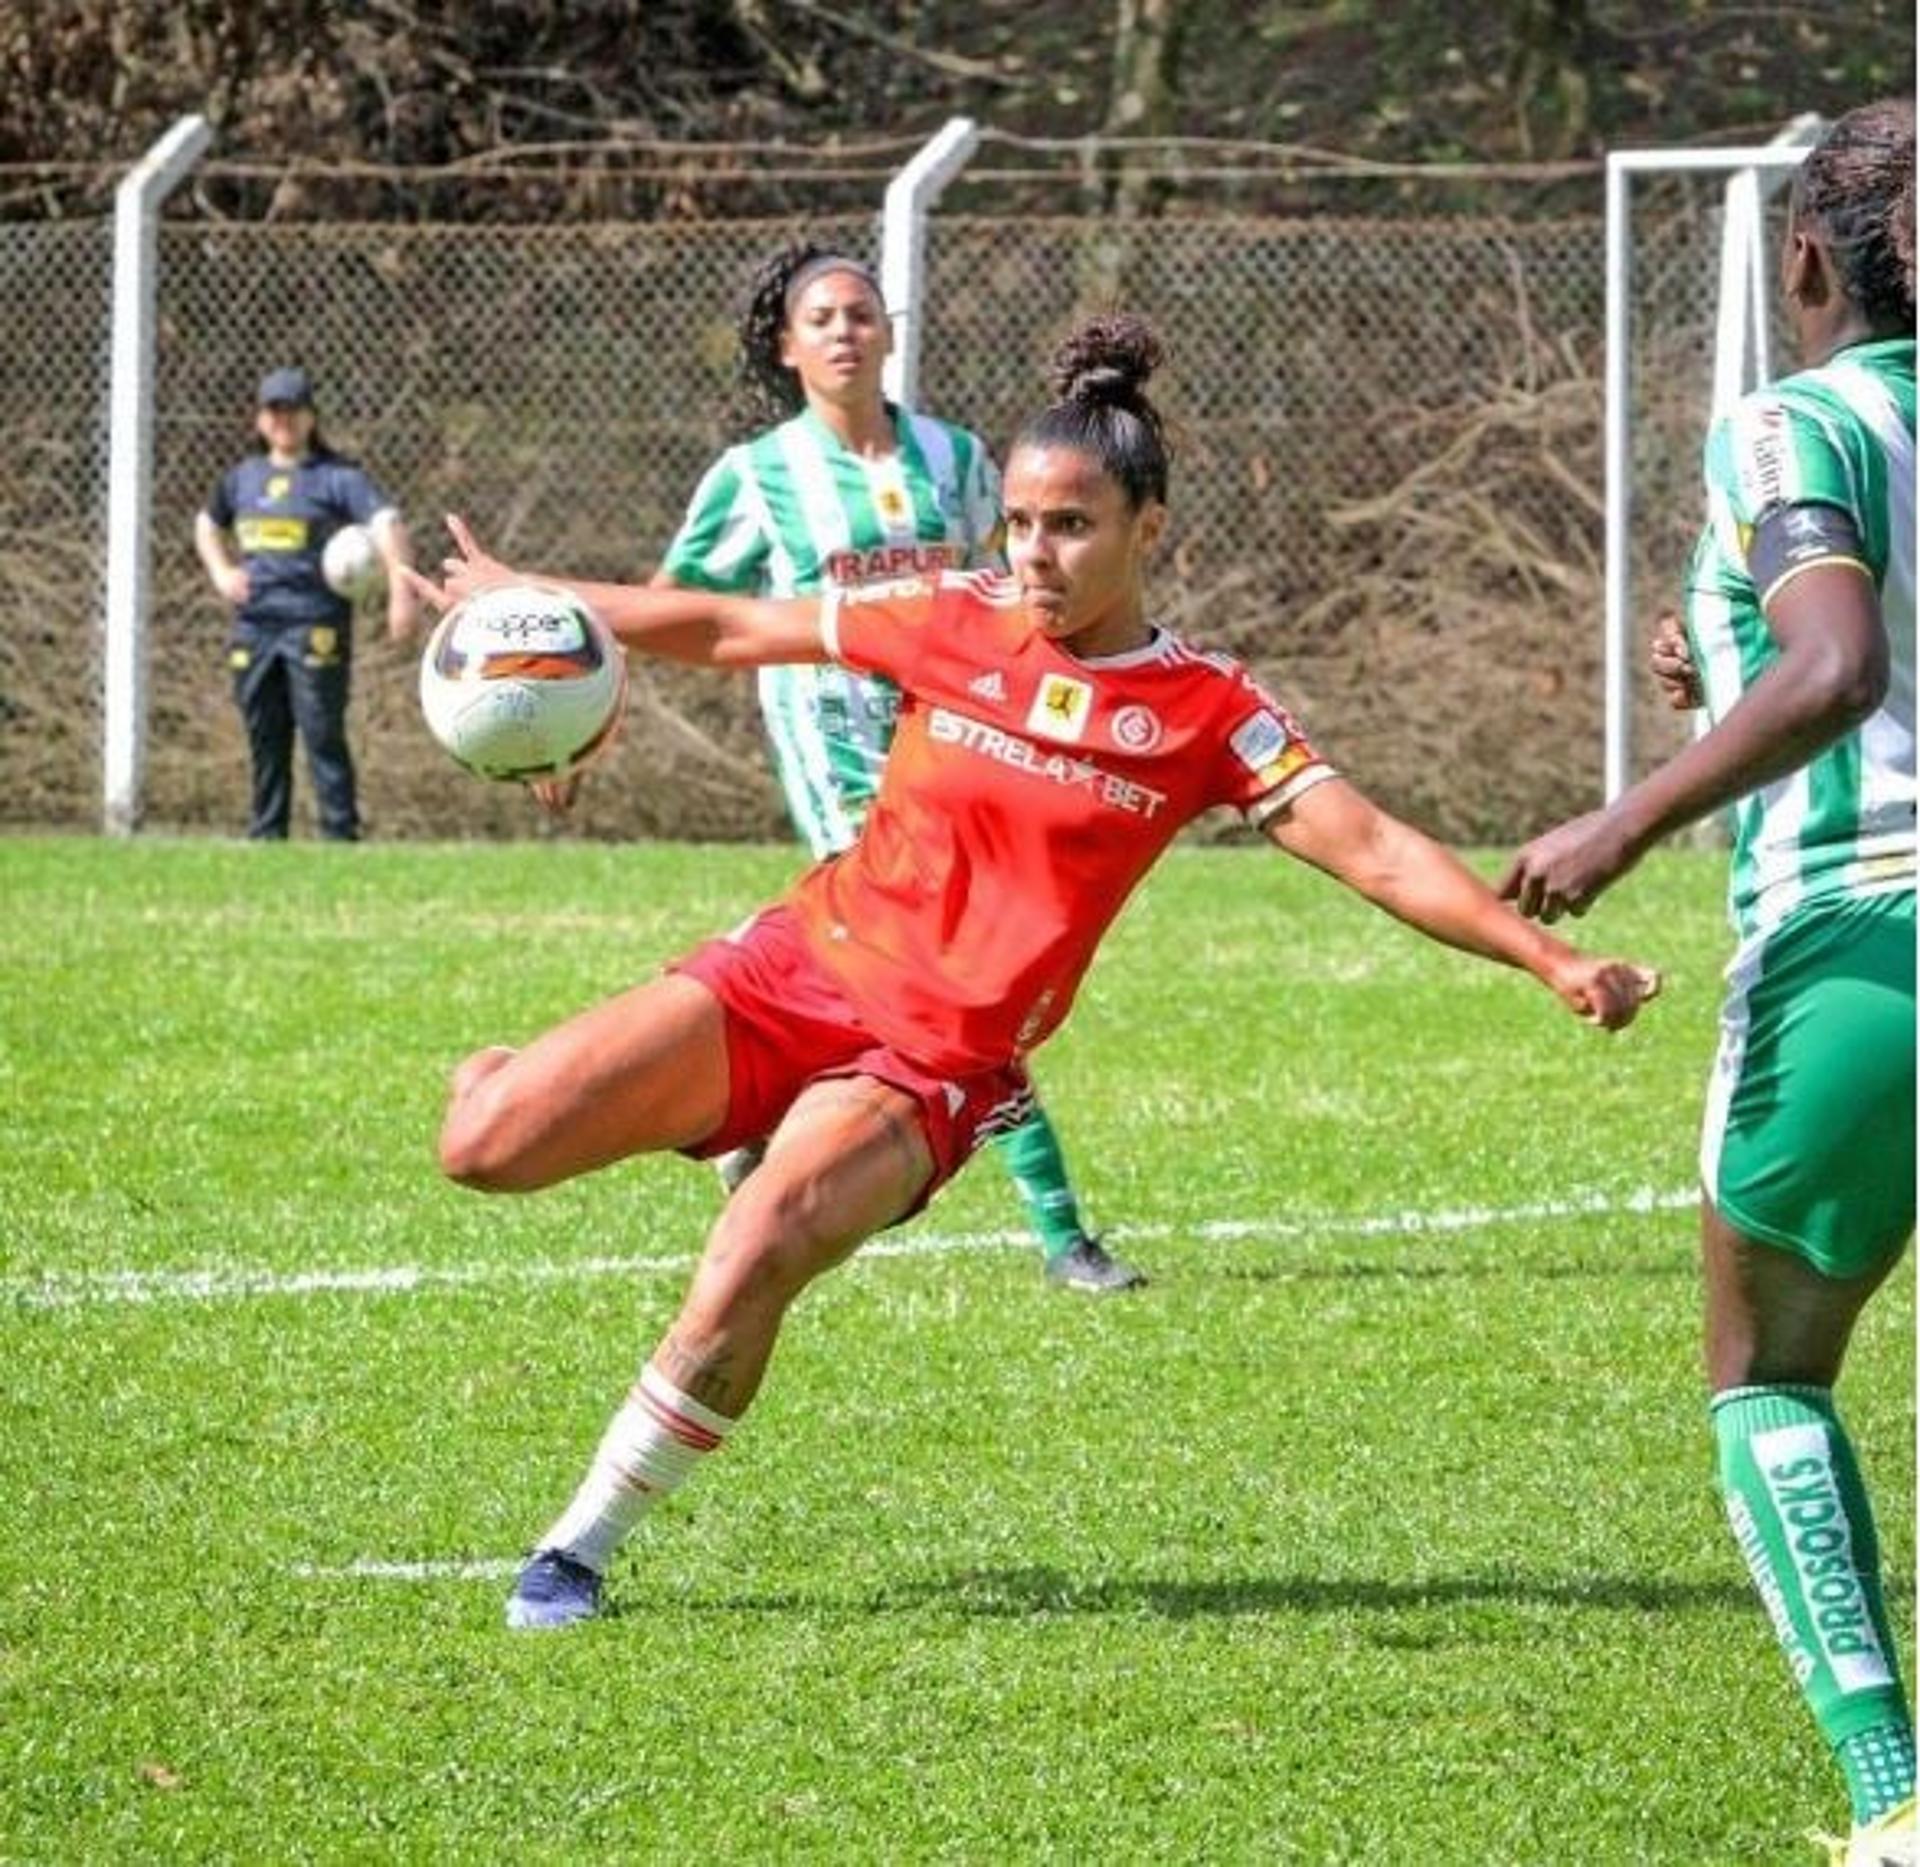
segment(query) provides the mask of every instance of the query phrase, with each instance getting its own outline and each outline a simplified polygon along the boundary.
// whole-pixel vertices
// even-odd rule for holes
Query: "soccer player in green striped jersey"
[[[969,431],[886,401],[880,381],[891,334],[877,282],[863,262],[805,241],[773,255],[755,274],[739,328],[741,382],[759,434],[728,449],[704,476],[655,582],[776,598],[809,595],[827,586],[999,564],[999,476],[987,447]],[[899,695],[889,682],[830,665],[763,668],[758,693],[789,814],[817,861],[851,846],[875,796],[894,729]],[[995,1142],[1044,1249],[1048,1279],[1068,1288],[1101,1293],[1138,1287],[1145,1277],[1114,1258],[1085,1230],[1053,1125],[1038,1104],[1031,1119]],[[751,1160],[729,1158],[722,1177],[743,1173]]]
[[[1914,1861],[1914,1729],[1884,1602],[1873,1510],[1832,1392],[1856,1318],[1903,1253],[1915,1223],[1915,481],[1914,118],[1908,103],[1857,109],[1834,124],[1807,158],[1793,193],[1783,257],[1784,296],[1808,368],[1746,398],[1712,430],[1705,453],[1709,519],[1688,576],[1686,657],[1656,642],[1655,671],[1696,675],[1712,729],[1608,807],[1550,832],[1520,852],[1502,885],[1523,910],[1547,920],[1583,909],[1662,835],[1710,811],[1731,805],[1735,836],[1729,904],[1737,935],[1701,1149],[1707,1362],[1721,1483],[1731,1525],[1795,1677],[1848,1782],[1854,1832],[1831,1846],[1836,1867]]]

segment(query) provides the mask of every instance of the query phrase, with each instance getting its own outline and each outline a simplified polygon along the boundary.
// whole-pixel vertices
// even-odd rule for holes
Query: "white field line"
[[[1126,1228],[1127,1240],[1165,1238],[1181,1233],[1209,1241],[1238,1242],[1330,1235],[1367,1236],[1456,1233],[1502,1224],[1557,1221],[1572,1218],[1671,1211],[1693,1205],[1698,1197],[1693,1191],[1660,1193],[1645,1189],[1623,1195],[1586,1194],[1569,1199],[1502,1208],[1471,1208],[1375,1215],[1332,1215],[1321,1218],[1209,1221],[1190,1227],[1156,1224]],[[295,1579],[312,1581],[375,1581],[413,1584],[504,1579],[519,1572],[521,1558],[405,1561],[362,1557],[342,1564],[294,1563],[287,1570]],[[1004,1248],[1029,1242],[1024,1232],[994,1231],[884,1240],[863,1249],[862,1257],[913,1257],[948,1251]],[[524,1281],[560,1281],[564,1278],[688,1268],[694,1260],[689,1256],[667,1259],[590,1260],[570,1265],[519,1266],[514,1274]],[[411,1272],[406,1283],[392,1281],[327,1284],[326,1288],[413,1290],[434,1282],[467,1284],[499,1279],[501,1272],[489,1266],[458,1272]],[[104,1299],[152,1301],[152,1295]],[[299,1280],[301,1290],[316,1287],[309,1278]],[[263,1294],[252,1288],[228,1294]],[[281,1279],[276,1291],[294,1281]]]
[[[301,1562],[288,1565],[288,1573],[300,1580],[362,1580],[420,1582],[503,1579],[518,1574],[522,1559],[496,1558],[466,1560],[402,1561],[363,1558],[335,1565]]]
[[[80,1272],[0,1279],[0,1299],[36,1310],[177,1302],[200,1303],[323,1294],[413,1295],[485,1287],[576,1283],[601,1278],[683,1274],[695,1264],[696,1252],[657,1256],[595,1257],[569,1260],[280,1272],[234,1265],[186,1270]],[[1274,1242],[1294,1239],[1449,1234],[1507,1225],[1671,1211],[1695,1204],[1696,1192],[1641,1189],[1623,1193],[1583,1192],[1565,1198],[1510,1206],[1196,1221],[1191,1224],[1155,1223],[1117,1227],[1108,1235],[1117,1245],[1185,1237],[1216,1243]],[[929,1232],[870,1243],[859,1253],[859,1261],[1024,1247],[1031,1243],[1024,1230],[989,1230],[954,1233]]]

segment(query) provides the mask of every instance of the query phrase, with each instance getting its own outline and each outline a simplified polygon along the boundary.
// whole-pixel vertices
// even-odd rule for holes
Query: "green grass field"
[[[1038,1070],[1097,1220],[1156,1283],[1104,1306],[1044,1288],[998,1167],[981,1161],[918,1222],[808,1294],[748,1423],[622,1555],[605,1621],[555,1638],[505,1633],[502,1573],[566,1498],[610,1410],[672,1309],[718,1195],[708,1169],[653,1159],[527,1200],[488,1200],[439,1182],[430,1150],[447,1068],[479,1042],[520,1039],[735,919],[792,872],[790,852],[570,845],[341,848],[1,841],[0,1252],[0,1857],[8,1860],[913,1861],[1813,1864],[1802,1830],[1844,1826],[1844,1801],[1720,1522],[1698,1362],[1692,1217],[1685,1204],[1727,938],[1714,856],[1652,859],[1580,937],[1661,964],[1669,995],[1623,1038],[1584,1030],[1527,980],[1434,949],[1304,870],[1252,851],[1179,851],[1131,907]],[[1914,1573],[1914,1285],[1905,1269],[1865,1319],[1841,1396],[1876,1489],[1889,1571]]]

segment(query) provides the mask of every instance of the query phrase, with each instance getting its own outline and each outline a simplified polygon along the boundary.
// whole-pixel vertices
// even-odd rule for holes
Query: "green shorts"
[[[1752,1238],[1792,1251],[1825,1275],[1843,1279],[1866,1273],[1900,1251],[1915,1224],[1915,897],[1908,891],[1806,908],[1743,947],[1728,970],[1719,1052],[1709,1090],[1701,1147],[1702,1188],[1723,1217]]]

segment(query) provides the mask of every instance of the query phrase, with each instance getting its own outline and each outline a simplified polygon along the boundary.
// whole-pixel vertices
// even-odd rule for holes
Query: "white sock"
[[[540,1549],[559,1549],[598,1572],[603,1572],[617,1547],[651,1506],[682,1483],[700,1459],[721,1445],[735,1422],[703,1406],[670,1383],[649,1363],[606,1431],[587,1474],[568,1507],[540,1540]]]

